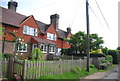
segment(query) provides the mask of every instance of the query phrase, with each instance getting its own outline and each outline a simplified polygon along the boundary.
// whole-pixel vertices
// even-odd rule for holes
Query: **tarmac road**
[[[120,81],[120,65],[118,65],[118,66],[110,71],[107,75],[103,77],[101,81],[103,80],[110,81]]]

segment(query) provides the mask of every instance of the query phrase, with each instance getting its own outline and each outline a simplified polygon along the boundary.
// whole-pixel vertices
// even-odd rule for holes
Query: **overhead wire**
[[[96,18],[102,27],[103,27],[103,25],[100,20],[99,18],[94,11],[90,5],[89,6],[89,7]]]
[[[116,39],[113,33],[112,32],[110,27],[102,11],[97,1],[98,0],[95,0],[97,6],[105,22],[112,35],[112,37]]]

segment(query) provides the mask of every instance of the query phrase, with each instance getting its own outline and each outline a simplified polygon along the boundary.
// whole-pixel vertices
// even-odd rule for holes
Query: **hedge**
[[[119,58],[120,58],[118,50],[108,50],[108,55],[112,55],[113,59],[113,64],[118,64],[119,62]]]

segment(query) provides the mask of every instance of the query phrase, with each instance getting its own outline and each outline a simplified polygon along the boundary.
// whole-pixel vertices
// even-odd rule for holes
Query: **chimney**
[[[68,34],[69,33],[71,32],[71,28],[69,26],[67,29]]]
[[[57,31],[58,29],[59,19],[59,15],[57,14],[52,15],[50,17],[51,21],[51,25],[52,23],[53,25]]]
[[[18,4],[15,0],[10,0],[8,3],[8,9],[12,10],[16,12],[16,11]]]

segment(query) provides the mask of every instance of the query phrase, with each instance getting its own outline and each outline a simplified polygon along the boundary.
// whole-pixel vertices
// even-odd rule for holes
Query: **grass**
[[[95,67],[92,67],[90,68],[90,72],[87,72],[86,69],[74,69],[74,70],[72,70],[70,72],[66,72],[62,74],[58,74],[58,75],[47,75],[47,76],[43,76],[38,78],[38,79],[45,80],[45,81],[50,81],[51,80],[52,81],[54,78],[55,80],[59,80],[62,79],[62,81],[64,80],[67,81],[69,79],[70,80],[70,79],[79,79],[84,77],[90,74],[96,73],[95,72],[106,72],[116,67],[116,65],[111,65],[111,66],[104,70],[99,70],[96,68]],[[46,80],[45,79],[46,79]]]
[[[87,72],[86,69],[77,69],[77,68],[73,70],[69,71],[71,72],[66,72],[62,74],[55,75],[51,75],[43,76],[37,79],[77,79],[78,79],[83,77],[89,74],[91,74],[97,72],[99,70],[97,68],[93,67],[94,68],[90,68],[90,72]],[[66,81],[67,80],[65,80],[65,81]]]

